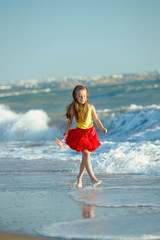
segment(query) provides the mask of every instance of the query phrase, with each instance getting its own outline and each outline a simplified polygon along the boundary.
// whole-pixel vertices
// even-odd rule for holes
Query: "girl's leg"
[[[93,171],[90,158],[90,152],[86,149],[84,149],[82,155],[83,153],[83,157],[84,165],[87,171],[89,176],[90,176],[91,182],[95,184],[95,185],[99,185],[102,181],[99,181],[95,176],[93,172]]]
[[[78,188],[82,188],[82,178],[84,173],[86,169],[84,162],[84,157],[82,152],[82,161],[80,167],[79,175],[78,176],[78,181],[77,186]]]

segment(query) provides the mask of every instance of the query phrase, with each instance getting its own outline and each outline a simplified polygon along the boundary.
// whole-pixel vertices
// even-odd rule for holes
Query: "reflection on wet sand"
[[[101,189],[99,188],[97,189],[93,189],[90,191],[81,191],[81,193],[83,197],[84,200],[86,201],[86,200],[91,203],[97,202],[100,196]],[[95,207],[97,206],[90,204],[83,204],[82,206],[81,204],[82,214],[84,218],[93,218],[95,217],[94,210],[95,212]]]
[[[81,206],[82,212],[84,218],[94,218],[95,214],[94,216],[94,210],[95,206],[86,204],[85,204]]]

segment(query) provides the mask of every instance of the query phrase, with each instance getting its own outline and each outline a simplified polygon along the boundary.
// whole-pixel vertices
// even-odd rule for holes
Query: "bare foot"
[[[102,180],[99,180],[91,182],[93,183],[93,187],[95,187],[101,184],[102,182]]]
[[[82,179],[81,181],[78,177],[77,179],[77,186],[75,187],[80,188],[82,188]]]
[[[77,187],[76,185],[77,188],[82,188],[82,184],[81,183],[77,183]]]

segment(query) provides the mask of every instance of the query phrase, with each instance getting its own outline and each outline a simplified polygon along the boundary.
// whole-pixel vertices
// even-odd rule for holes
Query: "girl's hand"
[[[106,128],[102,128],[102,131],[105,135],[107,133],[107,129]]]
[[[64,134],[63,137],[64,140],[66,140],[68,136],[68,134]]]

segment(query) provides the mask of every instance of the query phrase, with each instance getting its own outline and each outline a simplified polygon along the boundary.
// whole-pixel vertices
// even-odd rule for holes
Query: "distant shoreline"
[[[71,87],[76,84],[81,84],[79,83],[90,85],[88,86],[105,85],[119,84],[123,83],[139,81],[151,81],[160,80],[160,72],[148,72],[143,73],[127,74],[116,74],[107,76],[103,76],[87,77],[83,79],[82,77],[78,79],[78,77],[74,79],[75,78],[69,78],[64,81],[61,79],[62,83],[61,81],[59,84],[61,88]]]
[[[89,86],[106,85],[119,84],[132,82],[139,81],[151,81],[160,80],[160,71],[154,71],[150,72],[122,74],[117,74],[107,75],[101,76],[103,75],[95,76],[82,76],[64,77],[56,78],[52,77],[39,79],[34,79],[22,80],[18,82],[13,82],[4,84],[0,84],[0,90],[6,90],[11,88],[11,86],[16,87],[33,88],[40,88],[45,85],[46,87],[46,85],[58,88],[66,89],[71,88],[76,85],[81,84]]]

